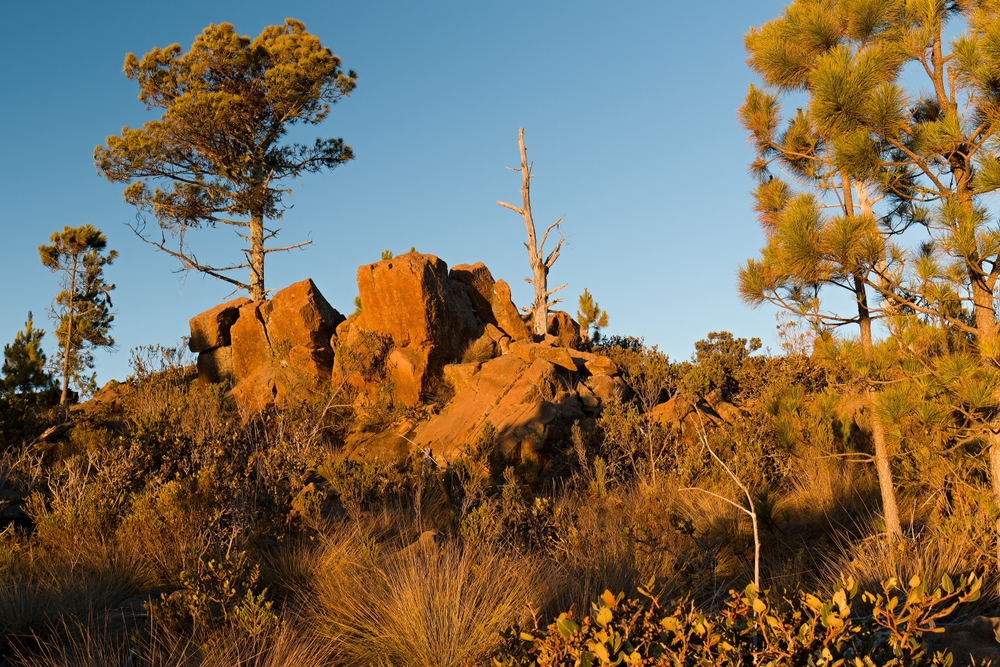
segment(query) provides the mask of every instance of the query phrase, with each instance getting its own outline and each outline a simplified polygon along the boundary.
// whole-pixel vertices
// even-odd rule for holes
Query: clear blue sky
[[[107,136],[149,117],[122,71],[124,56],[177,42],[186,48],[208,23],[231,22],[241,34],[255,36],[264,26],[296,17],[359,74],[358,88],[320,126],[301,136],[342,136],[358,156],[343,168],[296,182],[280,240],[294,243],[309,234],[315,243],[305,251],[268,257],[267,286],[280,287],[311,276],[333,306],[346,313],[353,309],[356,269],[388,248],[399,254],[414,246],[454,264],[482,261],[511,284],[519,306],[531,301],[522,221],[494,201],[518,199],[517,150],[517,127],[523,126],[537,178],[533,180],[533,206],[539,226],[564,215],[565,250],[549,276],[553,284],[566,283],[567,310],[575,312],[576,298],[586,286],[610,315],[609,332],[643,336],[675,358],[688,358],[695,342],[716,329],[759,338],[775,349],[773,310],[748,310],[736,297],[735,272],[740,262],[756,254],[763,240],[751,210],[746,167],[752,156],[735,114],[753,74],[745,67],[742,38],[747,29],[777,16],[785,3],[773,0],[700,3],[555,1],[341,2],[175,0],[169,3],[105,2],[5,2],[5,37],[0,43],[0,127],[4,128],[0,166],[0,262],[4,288],[0,293],[0,342],[9,343],[31,309],[48,330],[45,311],[57,289],[56,278],[40,265],[36,248],[63,225],[95,224],[121,256],[106,272],[115,284],[117,354],[98,354],[98,382],[127,376],[129,348],[150,343],[174,344],[187,332],[187,319],[227,297],[227,285],[193,274],[182,282],[174,261],[138,241],[125,225],[135,214],[122,200],[120,187],[96,175],[91,152]],[[192,235],[195,249],[232,258],[241,242],[226,233]]]

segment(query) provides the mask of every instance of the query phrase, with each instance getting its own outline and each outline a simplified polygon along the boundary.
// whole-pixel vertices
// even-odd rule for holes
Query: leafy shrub
[[[850,578],[828,598],[806,593],[771,600],[766,592],[759,592],[751,583],[742,594],[734,592],[725,607],[717,612],[702,612],[686,601],[663,607],[648,589],[640,589],[641,600],[605,592],[592,606],[592,613],[577,621],[572,611],[562,613],[546,629],[527,631],[516,625],[505,632],[505,649],[493,662],[499,667],[531,666],[664,665],[774,666],[811,665],[823,666],[848,665],[860,667],[916,665],[951,665],[951,656],[939,653],[929,655],[922,641],[925,634],[937,632],[939,623],[963,603],[978,599],[981,583],[975,575],[961,578],[957,586],[946,576],[932,592],[917,576],[903,587],[894,578],[884,582],[879,592],[862,594],[862,600],[872,611],[861,616],[851,609],[859,590]]]

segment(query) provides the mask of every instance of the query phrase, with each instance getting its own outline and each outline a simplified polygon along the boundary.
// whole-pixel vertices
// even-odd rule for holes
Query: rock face
[[[463,364],[466,368],[453,370],[449,375],[462,377],[461,388],[441,412],[416,427],[410,439],[421,449],[428,450],[439,460],[452,460],[460,455],[462,446],[474,444],[488,421],[496,430],[496,445],[505,458],[517,461],[539,461],[549,452],[553,441],[567,439],[573,421],[584,417],[584,406],[575,391],[567,390],[568,373],[541,357],[529,363],[511,353],[481,364]]]
[[[555,337],[560,346],[576,349],[581,341],[581,333],[580,326],[572,318],[569,314],[563,311],[551,311],[548,316],[547,333]]]
[[[603,403],[588,386],[594,380],[603,380],[617,388],[621,379],[604,375],[591,375],[585,364],[598,358],[611,362],[603,357],[538,343],[511,343],[509,353],[481,362],[450,364],[443,368],[443,378],[455,393],[440,412],[416,424],[404,424],[350,443],[349,450],[352,456],[402,460],[416,447],[440,463],[457,459],[486,432],[488,422],[495,430],[495,448],[504,459],[514,462],[544,464],[558,442],[568,442],[573,424],[578,422],[587,426],[602,408]]]
[[[189,347],[192,352],[199,353],[230,345],[230,331],[239,316],[239,309],[244,305],[250,303],[249,299],[239,298],[225,303],[221,304],[190,319],[189,323],[191,334],[189,342]]]
[[[513,334],[501,324],[505,314],[516,311],[507,294],[506,301],[497,296],[494,281],[489,271],[482,263],[458,266],[449,273],[446,263],[433,255],[408,253],[360,267],[356,276],[362,308],[360,315],[344,323],[337,329],[337,345],[346,349],[359,345],[366,333],[391,343],[385,363],[384,379],[393,382],[393,399],[407,406],[415,406],[434,390],[446,365],[457,361],[478,342],[491,356],[502,339],[526,335],[522,322],[517,318],[521,328]],[[375,391],[374,382],[349,365],[338,365],[336,381],[343,380],[361,391]]]
[[[234,382],[233,395],[244,414],[253,414],[273,405],[287,407],[328,382],[333,365],[333,352],[330,342],[331,336],[344,317],[330,306],[311,280],[307,279],[276,292],[271,300],[256,302],[241,299],[220,305],[191,319],[191,349],[198,352],[198,375],[202,383]]]
[[[651,412],[654,418],[665,427],[671,429],[681,442],[690,445],[698,444],[701,433],[705,430],[724,423],[733,423],[742,416],[740,408],[718,397],[714,392],[708,396],[704,397],[679,392],[667,401],[654,407]]]

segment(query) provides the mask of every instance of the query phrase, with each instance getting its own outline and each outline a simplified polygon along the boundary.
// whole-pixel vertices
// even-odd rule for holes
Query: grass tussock
[[[451,542],[438,546],[429,540],[396,551],[375,545],[353,525],[323,537],[322,545],[313,550],[298,550],[282,567],[301,586],[297,606],[312,631],[335,646],[336,664],[349,665],[388,664],[457,667],[485,660],[500,644],[500,631],[512,624],[525,622],[544,599],[546,588],[542,568],[537,559],[493,547],[469,548]]]

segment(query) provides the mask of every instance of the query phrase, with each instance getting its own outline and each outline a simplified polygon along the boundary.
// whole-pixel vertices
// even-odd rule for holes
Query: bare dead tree
[[[527,238],[526,246],[532,271],[532,277],[524,279],[534,287],[534,300],[531,307],[523,310],[532,314],[532,330],[535,335],[544,336],[547,332],[548,324],[547,319],[549,307],[561,301],[561,298],[549,300],[550,295],[568,286],[564,284],[551,290],[547,288],[548,272],[559,256],[564,237],[560,234],[560,238],[553,250],[545,257],[544,246],[551,229],[558,229],[563,217],[547,227],[540,241],[536,242],[536,232],[530,205],[530,192],[531,166],[528,162],[524,140],[524,128],[519,128],[518,140],[521,160],[521,166],[512,170],[521,172],[522,178],[521,194],[523,203],[520,208],[505,202],[497,201],[498,205],[510,209],[523,217],[526,226]]]

